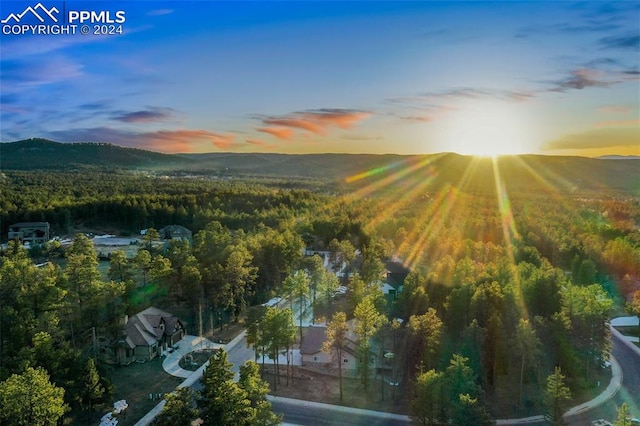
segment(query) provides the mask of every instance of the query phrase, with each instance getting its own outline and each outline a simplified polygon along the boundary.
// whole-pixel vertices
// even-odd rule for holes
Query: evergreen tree
[[[544,395],[545,413],[545,418],[554,426],[566,425],[566,423],[563,418],[563,414],[567,410],[571,395],[570,389],[564,384],[565,377],[562,373],[560,368],[556,367],[553,374],[548,376],[546,390]]]
[[[54,426],[69,408],[64,403],[64,389],[56,386],[50,382],[48,373],[44,369],[28,367],[23,374],[14,374],[5,381],[0,383],[0,424],[23,426]]]
[[[166,403],[162,410],[153,423],[154,426],[190,426],[194,420],[198,417],[198,410],[194,405],[194,393],[192,389],[188,387],[182,387],[171,393],[166,396]]]
[[[346,319],[346,314],[343,312],[337,312],[327,324],[326,329],[326,339],[323,343],[323,351],[331,353],[333,361],[338,364],[339,379],[340,401],[343,399],[343,384],[342,375],[343,353],[347,346],[347,337],[348,327]]]
[[[443,322],[438,316],[435,309],[429,308],[427,312],[423,315],[414,315],[410,317],[408,327],[412,336],[412,343],[413,351],[412,362],[416,365],[421,365],[426,371],[434,367],[434,356],[437,352],[440,342],[443,329]]]
[[[372,296],[367,296],[357,305],[354,312],[355,324],[355,332],[358,337],[359,367],[360,374],[364,385],[365,391],[368,389],[368,382],[371,358],[371,339],[386,320],[384,316],[378,312],[375,305]]]
[[[85,368],[83,382],[83,405],[88,403],[89,413],[92,411],[94,403],[100,400],[105,393],[105,389],[101,383],[100,376],[96,368],[93,358],[89,358]]]
[[[201,417],[205,425],[232,425],[249,426],[254,424],[256,420],[256,409],[251,406],[251,402],[247,392],[234,381],[230,363],[228,362],[226,352],[222,349],[218,349],[212,356],[202,378],[203,388],[197,402]]]
[[[488,426],[495,425],[495,421],[491,417],[483,406],[479,403],[477,398],[473,398],[467,394],[460,394],[459,399],[455,405],[457,409],[453,411],[451,421],[458,426]]]
[[[617,418],[613,426],[633,426],[631,419],[631,415],[629,407],[625,402],[618,409],[617,414]]]
[[[247,397],[251,403],[251,407],[255,410],[255,420],[253,424],[263,426],[275,426],[281,424],[282,416],[277,415],[273,412],[271,404],[266,398],[269,391],[269,386],[267,382],[261,379],[258,364],[252,361],[248,361],[240,367],[240,376],[238,384],[247,393]]]
[[[411,416],[422,425],[427,426],[431,426],[436,424],[436,418],[443,408],[442,401],[444,375],[433,370],[430,370],[418,375],[414,385],[414,396],[411,402]]]

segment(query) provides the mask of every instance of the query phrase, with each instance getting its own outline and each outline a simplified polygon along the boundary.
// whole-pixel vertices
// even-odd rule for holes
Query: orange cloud
[[[628,106],[622,105],[606,105],[599,108],[598,107],[598,112],[604,113],[625,114],[630,112],[630,108]]]
[[[270,134],[280,139],[289,140],[293,135],[293,129],[286,127],[263,127],[255,129],[264,133]]]
[[[123,146],[152,150],[168,153],[191,152],[196,148],[200,148],[203,143],[210,143],[222,150],[234,146],[235,136],[197,129],[164,130],[149,132],[137,132],[106,127],[97,127],[95,128],[71,129],[72,130],[50,132],[50,138],[66,142],[108,142]]]
[[[270,125],[280,126],[305,130],[318,134],[323,134],[324,132],[323,128],[318,124],[303,118],[275,118],[265,119],[263,123]]]
[[[326,126],[336,126],[344,129],[348,129],[358,122],[370,116],[370,113],[361,111],[356,111],[336,109],[326,109],[322,110],[312,111],[304,113],[304,116],[309,120],[324,124]]]
[[[259,146],[266,148],[271,149],[275,147],[275,145],[267,143],[261,140],[257,139],[246,139],[245,141],[247,144]]]
[[[139,137],[148,140],[152,145],[156,145],[160,142],[165,143],[171,143],[175,145],[183,145],[191,148],[191,143],[196,142],[208,141],[220,149],[227,149],[234,145],[235,137],[234,135],[216,133],[204,130],[184,130],[164,131],[160,131],[140,134]]]
[[[344,129],[350,128],[360,121],[370,116],[372,114],[364,111],[341,109],[320,109],[316,110],[297,112],[285,116],[264,118],[263,123],[269,126],[276,126],[276,128],[293,129],[298,129],[307,131],[315,134],[322,135],[326,134],[331,127],[338,127]],[[264,131],[267,129],[273,130],[275,127],[266,127],[259,131]],[[271,130],[265,132],[274,134]]]

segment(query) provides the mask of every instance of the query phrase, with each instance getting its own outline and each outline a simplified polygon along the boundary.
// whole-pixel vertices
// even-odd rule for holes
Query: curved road
[[[603,418],[612,422],[617,418],[617,408],[625,402],[630,406],[632,416],[640,417],[640,356],[631,349],[614,334],[612,338],[613,348],[613,355],[620,365],[623,373],[622,387],[614,397],[602,405],[591,409],[584,413],[565,418],[571,426],[582,426],[589,425],[592,420]],[[407,421],[386,418],[342,410],[343,407],[334,408],[334,406],[316,406],[271,399],[275,413],[284,414],[284,423],[299,425],[365,425],[369,426],[378,425],[406,425]],[[528,423],[529,426],[546,425],[546,422]]]
[[[364,425],[368,426],[385,425],[398,426],[408,424],[407,417],[347,408],[345,407],[291,400],[287,401],[277,398],[270,397],[275,412],[284,415],[284,422],[288,424],[303,425]],[[615,333],[612,337],[613,349],[613,355],[619,363],[623,373],[622,387],[613,398],[602,405],[582,414],[575,415],[566,419],[571,426],[580,426],[589,425],[592,420],[602,418],[612,421],[617,417],[617,408],[624,402],[628,403],[633,417],[640,417],[640,356],[626,345]],[[253,359],[253,350],[248,348],[244,336],[239,336],[237,343],[228,348],[228,360],[234,364],[233,371],[237,373],[240,365],[248,359]],[[145,416],[137,425],[147,425],[154,418]],[[200,380],[195,380],[189,385],[197,389],[201,387]],[[546,423],[528,423],[529,426],[538,426]],[[161,408],[162,402],[157,408]]]
[[[612,422],[617,418],[617,408],[626,402],[629,406],[633,417],[640,417],[640,356],[627,346],[616,334],[612,335],[613,349],[612,353],[614,357],[620,365],[623,373],[622,387],[616,395],[610,400],[601,406],[595,408],[584,414],[573,416],[567,419],[572,426],[589,425],[592,420],[596,419],[603,418]]]
[[[272,405],[274,412],[284,415],[283,424],[296,425],[341,425],[394,426],[405,426],[411,422],[407,416],[372,411],[305,401],[298,401],[285,398],[270,397],[268,398]]]

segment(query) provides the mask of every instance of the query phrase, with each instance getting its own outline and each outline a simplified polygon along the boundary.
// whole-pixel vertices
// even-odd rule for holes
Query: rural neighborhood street
[[[614,374],[612,386],[602,385],[603,393],[593,400],[572,409],[566,419],[572,426],[588,425],[592,420],[602,418],[611,420],[616,418],[617,409],[624,401],[630,405],[632,413],[640,412],[640,376],[640,350],[633,350],[615,331],[612,336],[613,346],[612,354],[622,370],[620,374]],[[284,424],[293,425],[315,425],[319,424],[330,425],[403,425],[411,422],[409,417],[393,414],[279,397],[269,396],[275,412],[284,416]],[[245,331],[226,345],[215,345],[215,347],[226,347],[228,359],[233,365],[232,369],[237,375],[240,367],[245,361],[254,359],[254,350],[247,347]],[[536,426],[546,424],[539,415],[526,419],[498,420],[498,425],[525,425]],[[204,366],[191,375],[181,386],[190,386],[196,390],[201,388],[200,379]],[[147,426],[164,405],[164,400],[135,425],[137,426]],[[189,336],[189,347],[194,341],[193,336]]]

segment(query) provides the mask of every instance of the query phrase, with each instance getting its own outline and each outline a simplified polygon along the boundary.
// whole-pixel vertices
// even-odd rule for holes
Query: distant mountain
[[[631,155],[627,156],[617,155],[608,155],[604,156],[597,157],[598,159],[617,160],[636,160],[640,159],[640,156]]]
[[[105,169],[165,168],[186,167],[192,162],[186,158],[138,149],[121,147],[116,145],[105,143],[59,143],[44,139],[34,138],[15,142],[0,143],[0,170],[20,169],[24,170],[47,169],[62,169],[95,167]]]
[[[360,188],[370,185],[376,192],[417,190],[429,192],[445,188],[453,188],[473,192],[496,192],[496,172],[507,191],[550,193],[554,191],[577,194],[586,191],[618,191],[640,193],[640,159],[617,160],[562,156],[525,155],[500,157],[495,161],[489,158],[479,158],[449,153],[427,155],[317,154],[290,155],[286,154],[233,153],[183,154],[170,155],[106,144],[84,143],[58,143],[41,139],[31,139],[17,142],[0,144],[0,170],[11,170],[103,168],[125,170],[143,170],[167,173],[246,177],[257,178],[307,179],[337,187]]]

